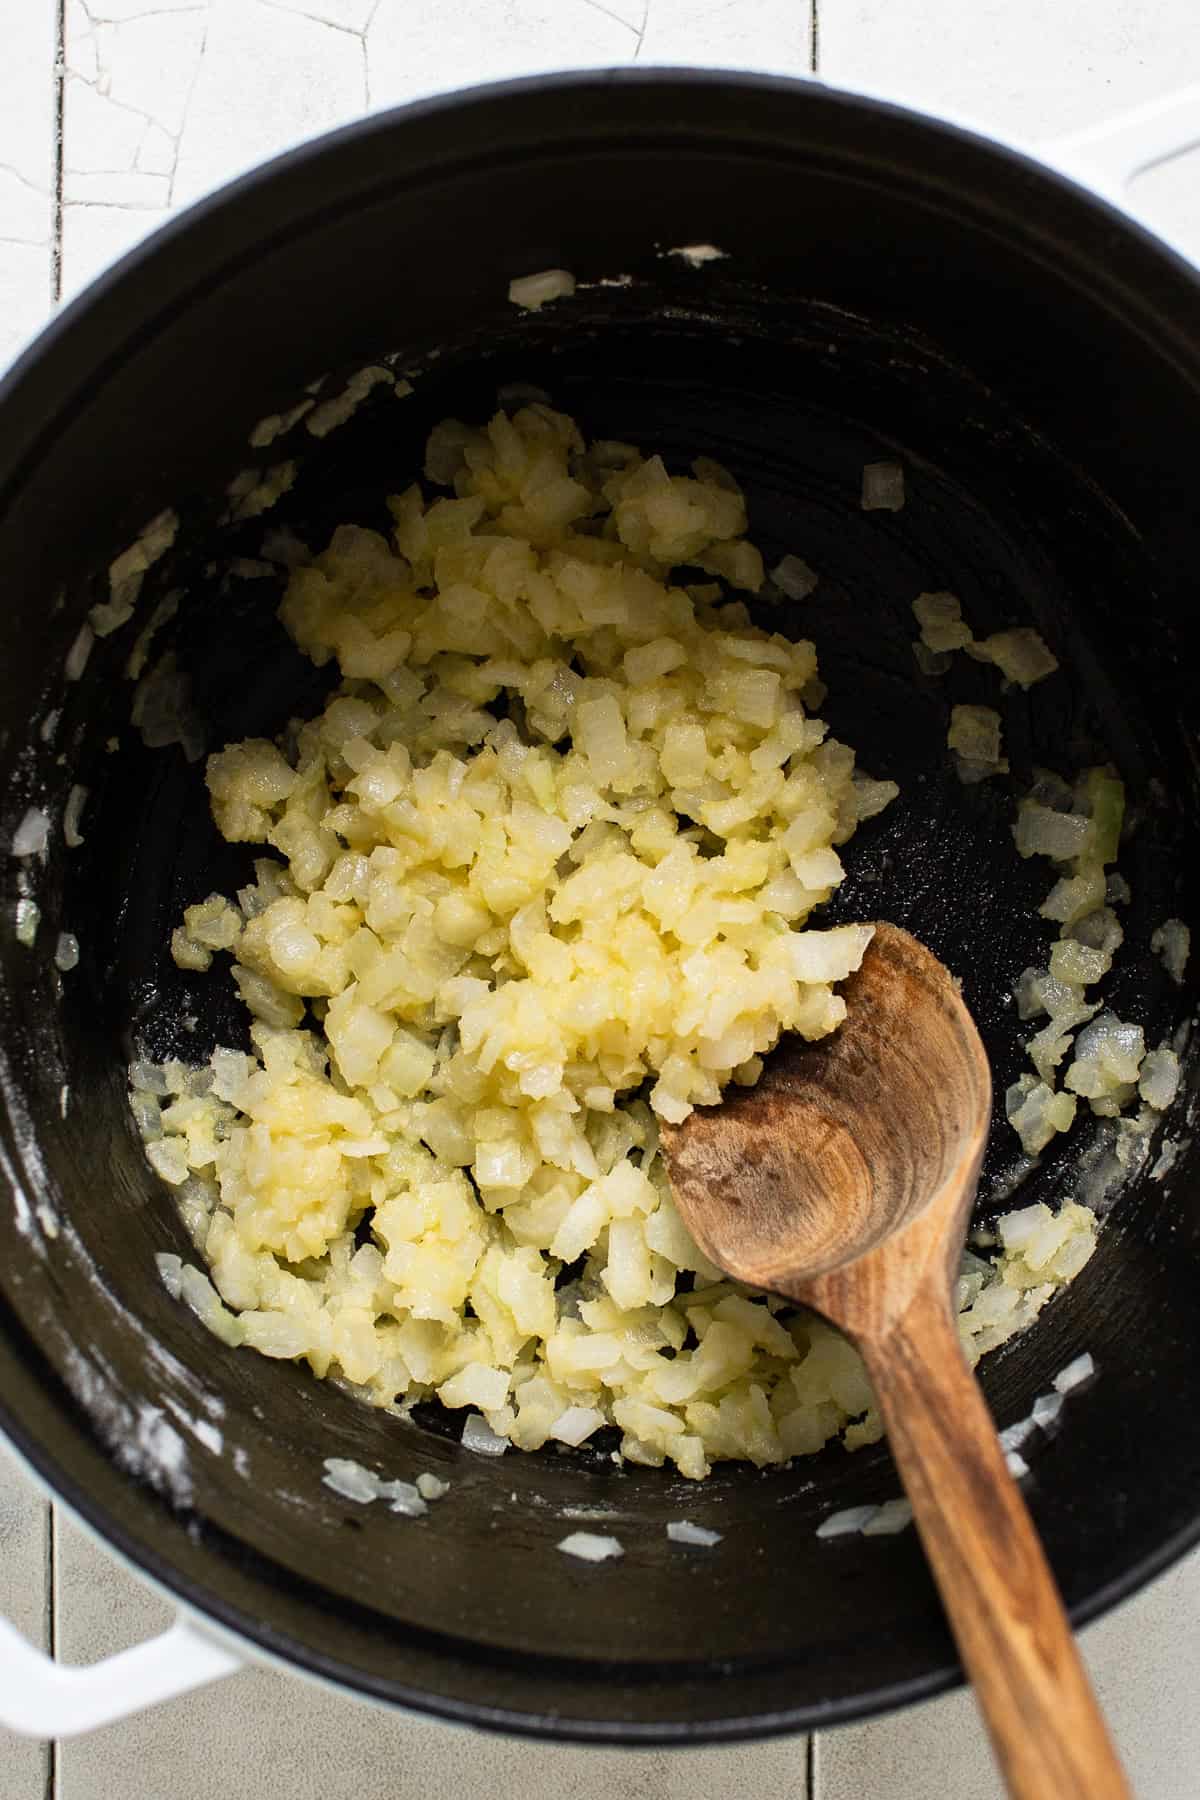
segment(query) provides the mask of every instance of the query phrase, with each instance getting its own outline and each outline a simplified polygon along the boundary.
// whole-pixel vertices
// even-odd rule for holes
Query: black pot
[[[222,984],[181,976],[164,949],[183,904],[240,880],[243,863],[209,826],[200,769],[176,747],[148,752],[129,728],[128,630],[97,644],[82,680],[63,683],[64,660],[110,561],[161,507],[178,505],[184,526],[141,600],[178,586],[186,597],[168,632],[210,744],[274,730],[324,691],[274,622],[278,580],[226,578],[229,558],[256,555],[265,524],[219,525],[222,488],[242,466],[304,452],[297,483],[272,514],[315,542],[340,519],[373,520],[381,492],[412,477],[429,424],[449,413],[483,417],[506,381],[540,384],[590,432],[726,461],[748,489],[753,535],[769,556],[796,550],[823,573],[822,591],[784,621],[818,643],[834,727],[903,798],[855,839],[838,916],[889,916],[919,932],[961,975],[986,1032],[1000,1094],[1022,1065],[1011,987],[1049,940],[1034,911],[1047,879],[1012,852],[1013,786],[961,787],[945,765],[946,687],[915,670],[911,601],[921,589],[952,588],[978,631],[1032,620],[1059,652],[1064,673],[1004,706],[1014,774],[1112,757],[1126,776],[1137,821],[1120,860],[1134,892],[1109,1002],[1157,1043],[1191,1007],[1148,948],[1153,926],[1191,905],[1182,880],[1195,852],[1200,289],[1194,271],[1097,198],[998,145],[876,102],[775,79],[631,72],[514,84],[375,117],[277,162],[169,225],[61,315],[0,389],[1,694],[6,837],[32,802],[55,820],[49,860],[3,863],[4,1204],[0,1211],[0,1424],[57,1495],[157,1584],[252,1647],[367,1697],[531,1735],[645,1743],[725,1739],[821,1725],[921,1698],[959,1679],[957,1660],[915,1538],[816,1540],[829,1510],[897,1492],[886,1450],[826,1453],[770,1473],[722,1464],[702,1487],[586,1452],[483,1459],[461,1449],[449,1415],[397,1422],[292,1366],[224,1350],[161,1288],[152,1253],[189,1248],[168,1196],[146,1168],[125,1102],[130,1046],[197,1057],[242,1029]],[[1029,1500],[1075,1621],[1087,1620],[1163,1568],[1200,1534],[1200,1421],[1190,1399],[1200,1357],[1198,1151],[1186,1145],[1162,1180],[1140,1172],[1121,1191],[1093,1262],[1030,1332],[984,1364],[984,1385],[1001,1424],[1024,1414],[1063,1362],[1088,1349],[1100,1371],[1037,1454]],[[248,432],[326,369],[350,370],[392,351],[415,375],[410,399],[375,394],[340,432],[249,452]],[[320,1480],[332,1454],[396,1474],[427,1466],[452,1481],[451,1495],[419,1525],[339,1500]],[[621,1562],[584,1568],[556,1553],[567,1508],[597,1508],[626,1547]],[[1023,1202],[1075,1194],[1099,1126],[1089,1122],[1025,1183]],[[896,515],[858,509],[861,463],[897,454],[908,467],[908,506]],[[574,271],[580,292],[534,316],[508,304],[508,280],[553,265]],[[166,1405],[188,1448],[184,1479],[146,1451],[146,1407]],[[982,1218],[1000,1207],[1016,1141],[1000,1118],[980,1196]],[[33,951],[14,940],[17,869],[25,869],[44,917]],[[683,1515],[725,1534],[710,1553],[668,1544],[663,1523]],[[89,788],[80,848],[63,850],[60,817],[73,783]],[[59,930],[79,936],[81,966],[60,976],[52,959]],[[698,241],[728,253],[697,268],[669,251]],[[218,1456],[184,1422],[208,1417],[224,1435]]]

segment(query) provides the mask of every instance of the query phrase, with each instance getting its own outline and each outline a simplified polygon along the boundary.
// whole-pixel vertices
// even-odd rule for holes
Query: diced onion
[[[1160,957],[1169,976],[1177,984],[1182,984],[1190,951],[1190,929],[1181,919],[1172,918],[1163,922],[1152,934],[1150,942],[1151,951]]]
[[[370,1503],[379,1497],[381,1486],[380,1478],[361,1465],[349,1459],[329,1458],[324,1461],[323,1483],[340,1496],[360,1504]]]
[[[86,668],[95,640],[95,635],[90,624],[85,621],[72,643],[64,663],[64,676],[67,681],[74,682],[81,678]]]
[[[1028,688],[1058,670],[1058,661],[1039,634],[1031,628],[1017,628],[994,634],[973,644],[970,653],[978,659],[992,662],[1006,678],[1023,688]]]
[[[803,560],[793,555],[787,555],[770,572],[771,578],[783,594],[790,599],[798,601],[806,598],[817,588],[819,578]]]
[[[1138,1089],[1141,1098],[1155,1111],[1166,1111],[1175,1100],[1181,1082],[1181,1069],[1178,1056],[1168,1046],[1161,1046],[1148,1052],[1143,1060],[1139,1074]]]
[[[41,918],[41,911],[36,902],[27,897],[22,897],[17,900],[15,911],[17,941],[28,948],[32,948],[35,942]]]
[[[1019,1449],[1031,1436],[1036,1428],[1031,1417],[1016,1422],[999,1433],[999,1442],[1006,1452]]]
[[[46,813],[39,808],[30,806],[23,816],[13,835],[10,852],[19,859],[45,853],[49,840],[50,822]]]
[[[178,1300],[181,1295],[182,1260],[177,1254],[160,1252],[155,1255],[156,1265],[163,1285],[172,1299]]]
[[[902,1497],[885,1502],[862,1527],[862,1536],[867,1537],[896,1534],[906,1528],[911,1522],[913,1515],[911,1503]]]
[[[877,1505],[867,1504],[839,1511],[827,1516],[817,1528],[815,1536],[824,1539],[859,1533],[879,1509]]]
[[[612,1536],[585,1532],[576,1532],[570,1534],[558,1543],[557,1548],[563,1553],[586,1562],[597,1563],[623,1555],[623,1548],[618,1539]]]
[[[897,511],[903,508],[905,501],[905,481],[903,467],[891,461],[865,464],[862,473],[862,487],[861,506],[864,511],[877,510]]]
[[[712,1529],[696,1525],[688,1520],[669,1521],[666,1528],[667,1537],[673,1542],[700,1547],[712,1547],[722,1540],[723,1534]]]
[[[919,594],[912,607],[920,628],[920,641],[931,653],[940,654],[963,648],[972,642],[972,630],[963,622],[960,602],[954,594],[939,591]]]
[[[576,290],[576,279],[570,272],[560,269],[550,269],[510,281],[507,296],[511,303],[525,310],[536,311],[546,304],[560,298],[572,296]]]
[[[72,934],[64,932],[60,934],[57,940],[54,958],[55,966],[62,972],[68,972],[77,967],[80,959],[80,948],[77,938]]]
[[[461,1436],[461,1442],[464,1448],[475,1453],[490,1456],[502,1456],[509,1446],[508,1440],[497,1435],[482,1417],[472,1414],[466,1419]]]
[[[1095,1373],[1095,1363],[1091,1354],[1085,1352],[1074,1359],[1056,1374],[1053,1379],[1053,1386],[1059,1395],[1066,1395],[1093,1377]]]

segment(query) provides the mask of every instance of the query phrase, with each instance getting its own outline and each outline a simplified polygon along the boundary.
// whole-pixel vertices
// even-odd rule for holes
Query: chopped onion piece
[[[999,1441],[1003,1449],[1007,1452],[1016,1450],[1030,1438],[1035,1430],[1035,1423],[1031,1417],[1016,1422],[999,1433]]]
[[[172,1299],[178,1300],[181,1295],[182,1260],[177,1254],[161,1252],[155,1254],[155,1261],[163,1285]]]
[[[186,1155],[186,1141],[178,1137],[164,1138],[148,1143],[145,1147],[146,1158],[157,1174],[170,1185],[179,1187],[187,1178],[189,1171]]]
[[[775,584],[787,598],[798,601],[804,599],[816,589],[819,579],[815,572],[801,559],[793,555],[786,555],[770,573]]]
[[[83,833],[79,828],[79,820],[83,815],[83,810],[88,802],[88,789],[75,785],[67,796],[67,805],[63,811],[63,832],[68,850],[76,850],[83,841]]]
[[[1007,1450],[1005,1458],[1006,1464],[1009,1472],[1015,1480],[1021,1480],[1029,1474],[1029,1465],[1017,1450]]]
[[[1034,1422],[1040,1429],[1045,1430],[1056,1422],[1064,1403],[1063,1393],[1056,1392],[1040,1396],[1034,1402],[1031,1415]]]
[[[1080,988],[1100,981],[1111,969],[1111,954],[1071,937],[1060,939],[1051,950],[1049,974],[1057,981],[1068,987]]]
[[[13,835],[11,849],[13,856],[21,858],[43,854],[47,847],[50,828],[49,818],[39,807],[30,807],[23,816]]]
[[[722,1540],[723,1534],[712,1529],[696,1525],[686,1520],[668,1522],[666,1529],[667,1536],[671,1541],[696,1547],[711,1547]]]
[[[1170,1141],[1164,1144],[1159,1155],[1150,1171],[1150,1180],[1156,1183],[1161,1182],[1176,1164],[1183,1146],[1177,1141]]]
[[[905,1498],[901,1497],[883,1503],[862,1528],[862,1536],[892,1535],[908,1527],[913,1515],[911,1503]]]
[[[378,1490],[380,1497],[387,1499],[391,1502],[389,1510],[394,1513],[409,1517],[421,1517],[426,1515],[428,1510],[425,1500],[414,1483],[398,1480],[381,1481]]]
[[[1082,1353],[1063,1368],[1053,1377],[1053,1386],[1058,1393],[1064,1396],[1092,1378],[1095,1373],[1095,1363],[1090,1353]]]
[[[472,1413],[467,1419],[464,1425],[460,1440],[464,1448],[479,1454],[491,1456],[502,1456],[509,1447],[509,1440],[498,1436],[481,1416]]]
[[[979,660],[992,662],[1007,679],[1026,689],[1055,672],[1060,664],[1039,634],[1031,628],[1022,627],[996,633],[983,640],[978,640],[970,647],[970,654]]]
[[[1190,929],[1181,919],[1172,918],[1165,921],[1151,934],[1150,945],[1152,952],[1160,957],[1167,973],[1176,984],[1182,985],[1190,950]]]
[[[570,272],[560,269],[550,269],[510,281],[507,296],[511,303],[525,310],[536,311],[546,304],[559,298],[572,296],[577,288],[575,278]]]
[[[77,938],[72,934],[64,932],[58,936],[54,958],[55,966],[63,973],[68,972],[77,967],[80,959],[80,948]]]
[[[920,641],[931,653],[940,654],[963,648],[972,642],[972,632],[962,619],[960,602],[954,594],[939,591],[920,594],[913,603],[912,609],[920,627]]]
[[[1055,1134],[1069,1129],[1074,1120],[1076,1105],[1075,1096],[1053,1091],[1045,1081],[1037,1082],[1030,1076],[1023,1076],[1007,1090],[1005,1100],[1007,1117],[1019,1136],[1026,1155],[1035,1157],[1048,1146]]]
[[[1174,1101],[1179,1089],[1181,1074],[1179,1058],[1172,1049],[1166,1046],[1160,1046],[1146,1054],[1139,1073],[1138,1091],[1141,1098],[1155,1111],[1166,1111]]]
[[[64,666],[64,678],[70,682],[78,681],[85,671],[95,639],[95,635],[90,624],[85,621],[68,651]]]
[[[380,1496],[381,1480],[369,1470],[349,1459],[329,1458],[324,1461],[323,1483],[342,1497],[363,1504],[372,1502]]]
[[[988,707],[955,704],[952,708],[947,740],[950,749],[969,759],[986,763],[998,763],[1000,759],[1002,721],[999,713]]]
[[[558,1543],[557,1548],[562,1552],[583,1561],[597,1563],[623,1555],[623,1548],[615,1537],[586,1532],[576,1532],[570,1534]]]
[[[1111,1013],[1103,1013],[1082,1030],[1075,1044],[1075,1058],[1066,1074],[1065,1085],[1074,1092],[1094,1102],[1116,1099],[1122,1104],[1133,1095],[1123,1091],[1136,1083],[1145,1052],[1143,1027],[1121,1021]]]
[[[437,1500],[444,1496],[450,1489],[450,1483],[436,1476],[430,1472],[423,1472],[416,1477],[416,1487],[420,1495],[427,1501]]]
[[[726,259],[729,253],[707,243],[699,243],[669,249],[668,254],[679,258],[687,263],[692,269],[697,269],[712,261]]]
[[[817,1528],[815,1535],[819,1538],[832,1538],[840,1536],[859,1533],[879,1509],[875,1504],[869,1504],[846,1509],[828,1515]]]
[[[559,1416],[550,1433],[551,1438],[576,1448],[605,1424],[605,1416],[599,1409],[580,1406],[570,1406]]]
[[[1023,857],[1039,854],[1056,861],[1070,860],[1080,853],[1088,835],[1089,821],[1083,815],[1059,813],[1032,800],[1024,800],[1020,805],[1014,835],[1018,853]]]
[[[17,940],[26,947],[33,948],[41,918],[41,911],[36,902],[26,897],[18,898],[15,910]]]
[[[886,510],[897,511],[903,508],[905,501],[905,483],[903,467],[891,461],[865,464],[862,473],[862,489],[861,504],[862,510]]]

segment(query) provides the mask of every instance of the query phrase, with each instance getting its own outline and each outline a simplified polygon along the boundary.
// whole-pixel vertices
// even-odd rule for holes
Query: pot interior
[[[163,593],[183,596],[154,649],[174,651],[209,749],[317,711],[332,680],[298,655],[274,617],[285,576],[237,573],[281,524],[318,550],[339,522],[386,527],[383,498],[418,476],[429,427],[446,416],[484,421],[510,383],[538,386],[586,432],[659,450],[673,468],[708,454],[737,475],[767,564],[795,552],[822,575],[811,600],[757,609],[758,622],[817,643],[829,725],[901,798],[854,836],[830,920],[886,917],[915,931],[960,975],[991,1055],[998,1105],[976,1214],[1085,1196],[1108,1128],[1088,1118],[1011,1194],[1019,1146],[1003,1115],[1003,1090],[1026,1067],[1012,990],[1022,970],[1047,958],[1046,864],[1017,858],[1009,827],[1032,771],[1113,761],[1127,782],[1134,822],[1118,863],[1133,892],[1106,1002],[1158,1044],[1189,1017],[1195,991],[1174,985],[1149,946],[1156,925],[1188,911],[1197,849],[1196,708],[1180,677],[1191,665],[1200,527],[1177,461],[1200,396],[1196,353],[1172,324],[1189,278],[1128,231],[1127,291],[1105,272],[1100,211],[998,152],[960,140],[953,190],[944,171],[950,135],[887,110],[767,84],[659,79],[503,93],[374,122],[208,208],[79,305],[1,396],[0,540],[11,587],[1,629],[6,826],[42,805],[56,826],[46,861],[4,865],[5,1153],[17,1201],[3,1211],[3,1420],[17,1442],[80,1512],[157,1579],[278,1655],[364,1692],[487,1723],[618,1739],[731,1734],[811,1723],[915,1696],[953,1678],[953,1652],[914,1536],[819,1542],[814,1529],[830,1511],[898,1492],[886,1448],[825,1452],[767,1472],[720,1463],[705,1484],[612,1462],[611,1447],[483,1459],[459,1447],[460,1417],[428,1407],[401,1421],[294,1366],[223,1348],[161,1288],[153,1253],[193,1254],[168,1192],[146,1166],[125,1101],[130,1056],[202,1061],[214,1045],[248,1041],[231,984],[177,970],[167,947],[184,905],[247,880],[251,847],[225,845],[210,822],[201,765],[174,746],[149,751],[130,725],[130,642]],[[1030,1332],[984,1362],[983,1382],[1001,1425],[1024,1416],[1058,1367],[1088,1349],[1101,1374],[1037,1450],[1029,1497],[1069,1603],[1088,1612],[1171,1555],[1196,1529],[1200,1429],[1179,1397],[1200,1352],[1191,1060],[1184,1093],[1115,1204],[1092,1262]],[[922,676],[912,656],[916,594],[950,589],[976,633],[1033,623],[1061,658],[1054,680],[1002,701],[1012,778],[963,787],[944,748],[949,700],[996,704],[996,673],[960,658],[947,677]],[[135,624],[95,645],[82,680],[64,682],[62,662],[111,560],[163,505],[181,512],[178,541],[146,579]],[[265,454],[246,447],[255,420],[383,355],[412,376],[411,396],[376,393],[326,440],[297,429]],[[427,1468],[452,1483],[448,1498],[418,1523],[340,1499],[321,1483],[329,1455],[407,1477]],[[265,518],[224,525],[224,487],[242,467],[295,455],[298,480]],[[551,264],[572,268],[587,285],[537,316],[507,305],[507,279]],[[860,510],[863,463],[903,461],[908,501],[898,514]],[[583,1568],[554,1549],[584,1519],[622,1539],[622,1561]],[[32,951],[13,936],[20,866],[43,915]],[[709,1553],[669,1544],[664,1524],[684,1516],[724,1534]],[[74,783],[88,787],[81,846],[63,849],[60,818]],[[697,268],[664,249],[696,240],[729,252]],[[58,932],[79,937],[79,968],[55,969]],[[183,1468],[163,1452],[163,1418],[187,1445]],[[1179,1150],[1161,1180],[1149,1174],[1167,1141]]]

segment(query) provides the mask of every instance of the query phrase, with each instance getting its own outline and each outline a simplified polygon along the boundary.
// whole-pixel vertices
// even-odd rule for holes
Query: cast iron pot
[[[374,1700],[531,1735],[647,1744],[729,1739],[830,1723],[932,1695],[960,1672],[915,1536],[818,1542],[814,1529],[830,1510],[897,1492],[886,1448],[825,1453],[780,1470],[721,1465],[705,1485],[612,1462],[610,1448],[485,1459],[457,1444],[461,1420],[428,1408],[404,1423],[293,1366],[222,1349],[161,1286],[153,1253],[190,1250],[168,1194],[146,1168],[125,1102],[130,1054],[201,1056],[245,1031],[227,980],[181,975],[165,948],[184,904],[244,879],[243,847],[222,846],[209,823],[200,766],[175,745],[149,751],[129,724],[131,640],[164,592],[184,595],[151,655],[174,654],[206,744],[270,732],[320,704],[329,679],[296,656],[274,618],[282,574],[228,573],[279,523],[318,546],[337,521],[380,522],[382,495],[414,477],[429,426],[447,414],[486,418],[506,383],[535,383],[593,433],[726,462],[743,482],[766,557],[798,551],[823,577],[813,601],[770,613],[771,624],[817,640],[832,725],[903,797],[856,837],[833,917],[888,916],[918,932],[960,973],[986,1034],[1000,1096],[1023,1066],[1013,982],[1047,955],[1046,865],[1021,864],[1012,847],[1013,782],[962,787],[944,753],[948,699],[997,700],[995,674],[965,661],[941,679],[917,671],[911,603],[920,590],[952,589],[977,632],[1033,621],[1064,664],[1052,682],[1003,700],[1014,779],[1110,758],[1127,779],[1134,820],[1120,862],[1134,893],[1108,1003],[1160,1042],[1192,1005],[1148,949],[1153,926],[1191,906],[1182,874],[1195,864],[1200,285],[1193,270],[1110,205],[1035,161],[961,130],[861,97],[763,77],[629,72],[516,83],[375,117],[270,165],[169,226],[65,311],[0,389],[0,683],[5,843],[31,804],[53,821],[48,855],[3,860],[4,1201],[0,1208],[0,1424],[52,1494],[197,1620],[138,1664],[137,1702],[260,1654]],[[984,1384],[1000,1424],[1024,1415],[1060,1365],[1087,1349],[1100,1373],[1036,1453],[1029,1500],[1075,1621],[1084,1622],[1169,1564],[1199,1533],[1200,1213],[1184,1096],[1115,1199],[1096,1257],[1036,1327],[985,1364]],[[176,545],[145,581],[136,624],[97,643],[79,680],[63,666],[112,558],[165,506],[183,518]],[[408,399],[379,388],[341,431],[247,448],[255,421],[389,353],[414,382]],[[322,1458],[342,1455],[392,1475],[428,1468],[450,1480],[451,1494],[419,1524],[342,1500],[322,1484]],[[1103,1189],[1112,1127],[1091,1121],[1027,1177],[1021,1204]],[[41,1690],[9,1634],[6,1688],[26,1730],[71,1730],[122,1709],[95,1697],[68,1718],[61,1675]],[[221,523],[230,477],[296,455],[298,480],[266,519]],[[551,266],[574,271],[579,292],[536,315],[508,303],[509,279]],[[586,1568],[554,1548],[592,1510],[625,1546],[621,1562]],[[896,457],[908,471],[903,512],[860,510],[861,465]],[[1011,1199],[1015,1141],[1000,1115],[980,1196],[981,1222]],[[668,1543],[665,1522],[685,1516],[724,1534],[708,1554]],[[82,846],[63,848],[62,815],[73,784],[87,787]],[[42,909],[32,950],[14,936],[22,892]],[[56,970],[58,932],[80,939],[79,967]],[[719,247],[719,261],[669,254],[695,243]],[[1148,1173],[1177,1138],[1174,1166]]]

